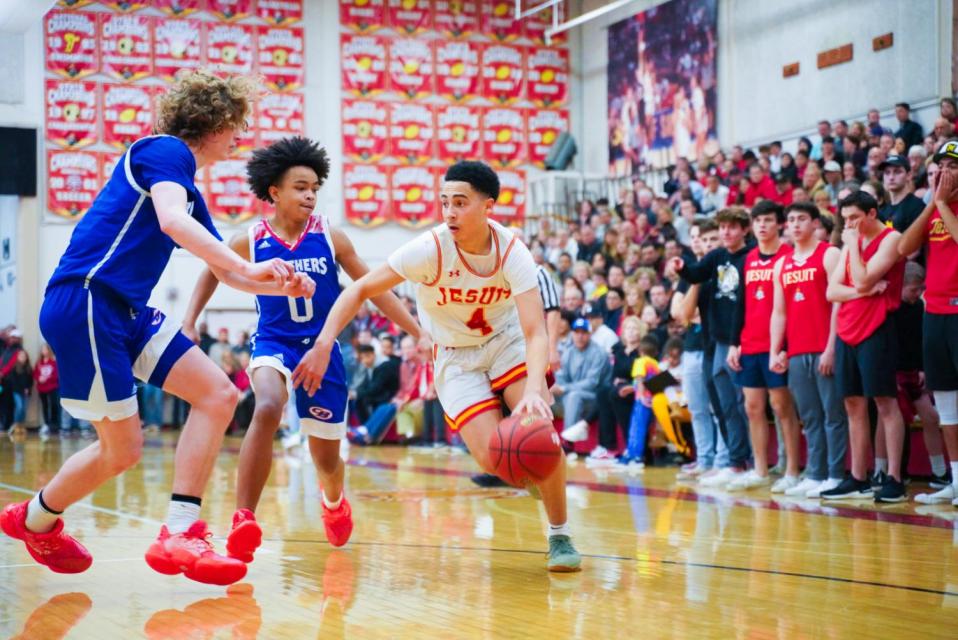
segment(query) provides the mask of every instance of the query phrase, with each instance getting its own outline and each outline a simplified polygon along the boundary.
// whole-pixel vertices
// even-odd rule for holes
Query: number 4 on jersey
[[[484,314],[484,308],[479,307],[473,313],[466,325],[469,329],[471,329],[480,331],[483,336],[487,335],[492,332],[492,328],[486,321]]]

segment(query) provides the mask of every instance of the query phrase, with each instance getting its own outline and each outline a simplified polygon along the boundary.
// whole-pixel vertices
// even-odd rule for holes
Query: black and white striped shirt
[[[560,301],[555,280],[548,270],[541,264],[536,266],[537,276],[537,281],[545,312],[560,309]]]

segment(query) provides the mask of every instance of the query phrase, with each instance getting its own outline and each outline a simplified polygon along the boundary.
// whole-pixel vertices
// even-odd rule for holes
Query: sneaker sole
[[[182,573],[186,578],[200,583],[221,586],[226,586],[234,583],[245,577],[247,571],[245,563],[229,567],[218,566],[214,567],[194,566],[192,570],[185,569],[174,561],[165,550],[159,551],[154,550],[154,545],[152,545],[145,556],[146,563],[155,571],[164,575],[178,575]]]
[[[903,495],[898,497],[890,498],[874,497],[875,503],[898,503],[907,501],[907,495]]]
[[[250,520],[242,522],[242,523],[231,531],[227,539],[226,548],[228,556],[242,561],[246,563],[252,562],[254,553],[262,543],[262,531],[257,522]]]
[[[581,566],[577,565],[566,565],[558,564],[558,565],[547,566],[549,572],[556,573],[573,573],[581,571]]]
[[[874,494],[870,492],[866,494],[863,494],[859,492],[854,493],[838,495],[830,495],[828,496],[824,495],[818,496],[824,500],[869,500],[874,499]]]

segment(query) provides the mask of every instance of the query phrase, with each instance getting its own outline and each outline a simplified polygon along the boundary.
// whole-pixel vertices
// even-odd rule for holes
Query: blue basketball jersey
[[[315,294],[311,299],[264,295],[259,295],[256,299],[259,316],[256,337],[274,340],[300,342],[305,338],[313,338],[319,334],[340,291],[335,256],[327,222],[321,216],[313,215],[309,219],[301,236],[295,244],[289,245],[272,230],[267,220],[261,220],[249,228],[250,254],[253,262],[261,262],[276,258],[290,262],[296,271],[308,274],[316,284]]]
[[[158,182],[172,182],[180,185],[187,191],[188,212],[217,239],[221,238],[214,226],[202,195],[194,183],[196,168],[195,158],[185,143],[176,137],[163,135],[143,138],[134,142],[117,164],[111,176],[83,218],[75,227],[68,246],[48,284],[48,288],[66,282],[75,282],[87,288],[96,283],[118,296],[135,310],[145,307],[168,262],[176,243],[161,230],[149,191]]]

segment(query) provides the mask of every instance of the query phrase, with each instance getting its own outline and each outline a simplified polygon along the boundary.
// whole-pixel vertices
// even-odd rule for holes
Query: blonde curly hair
[[[206,69],[179,71],[172,86],[158,99],[155,133],[172,135],[189,142],[197,143],[207,135],[220,132],[229,127],[240,129],[246,127],[246,119],[260,90],[260,84],[255,78],[244,76],[221,77]]]

